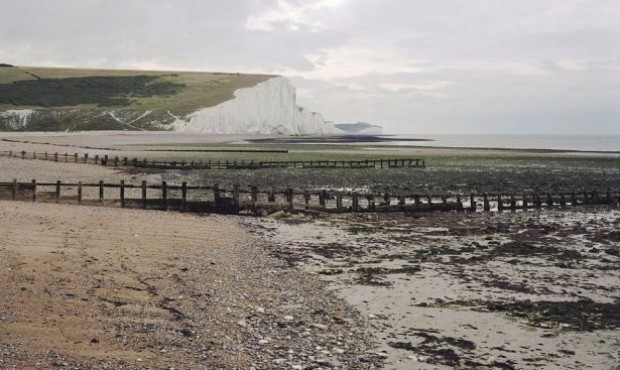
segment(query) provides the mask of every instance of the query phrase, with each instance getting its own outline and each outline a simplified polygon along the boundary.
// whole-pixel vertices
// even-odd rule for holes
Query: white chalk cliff
[[[177,117],[171,127],[176,131],[186,131],[228,134],[245,134],[249,133],[260,134],[314,135],[333,134],[337,132],[331,123],[326,123],[322,115],[297,106],[295,89],[287,78],[275,77],[251,87],[239,89],[234,93],[234,98],[219,105],[198,110],[182,118]]]

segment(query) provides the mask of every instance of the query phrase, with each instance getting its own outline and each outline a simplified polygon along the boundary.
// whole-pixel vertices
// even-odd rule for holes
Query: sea
[[[620,135],[505,135],[444,134],[440,135],[384,135],[380,136],[391,140],[380,144],[384,145],[407,146],[423,146],[465,148],[486,148],[519,149],[560,150],[598,152],[620,152]],[[426,141],[409,141],[411,140],[428,140]]]

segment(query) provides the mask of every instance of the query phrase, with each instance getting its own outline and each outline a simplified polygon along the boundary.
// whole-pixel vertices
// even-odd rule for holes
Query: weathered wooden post
[[[420,206],[420,195],[416,194],[414,194],[414,206],[416,210],[419,210]]]
[[[81,204],[82,202],[82,183],[80,180],[78,183],[77,196],[78,194],[78,203]]]
[[[406,198],[404,194],[402,192],[400,195],[399,193],[399,197],[398,204],[399,206],[404,207],[406,203]]]
[[[68,162],[68,153],[64,153],[64,161],[65,163]]]
[[[309,203],[311,199],[311,195],[309,191],[305,190],[304,193],[305,209],[307,210],[309,207]]]
[[[593,191],[592,194],[592,199],[594,200],[594,204],[600,204],[600,199],[598,191]]]
[[[587,191],[584,191],[583,194],[583,204],[587,204],[586,205],[590,203]]]
[[[166,181],[162,181],[162,187],[161,185],[162,195],[162,203],[164,210],[168,210],[167,183]]]
[[[58,153],[56,153],[58,152],[54,153],[54,161],[57,162],[58,162]]]
[[[566,206],[566,198],[564,193],[561,193],[560,198],[560,204],[562,207]]]
[[[74,153],[74,163],[78,163],[78,153]]]
[[[251,190],[251,197],[252,205],[254,209],[256,208],[256,204],[258,199],[258,191],[256,186],[250,186]]]
[[[98,164],[99,162],[99,156],[97,153],[94,158],[94,164]]]
[[[61,181],[59,180],[57,180],[56,185],[56,194],[55,194],[57,202],[58,203],[60,199],[61,193]]]
[[[542,202],[538,193],[535,193],[534,198],[535,207],[537,208],[541,208],[542,206]]]
[[[433,207],[432,199],[432,195],[428,195],[426,196],[428,204],[428,208],[431,212],[432,211],[434,206]]]
[[[101,179],[99,182],[99,198],[100,202],[103,202],[104,196],[104,183]]]
[[[488,196],[487,192],[483,193],[483,210],[486,212],[490,211],[490,204]]]
[[[510,198],[510,208],[512,212],[516,211],[517,206],[516,202],[516,198],[514,193],[513,193]]]
[[[273,188],[268,191],[268,202],[275,202],[275,198],[276,198],[275,194],[275,190]]]
[[[133,158],[132,165],[133,167],[137,167],[138,161],[138,159],[137,158]]]
[[[470,209],[472,212],[476,212],[477,208],[477,206],[474,193],[471,193],[470,196]]]
[[[384,160],[382,158],[380,161],[380,168],[383,169],[384,167],[384,162],[383,164]]]
[[[368,209],[371,210],[375,210],[376,208],[375,199],[374,194],[369,194],[368,196],[367,194]]]
[[[181,189],[182,197],[181,204],[181,208],[184,213],[186,211],[187,201],[187,184],[186,182],[182,182]],[[238,202],[238,198],[237,196],[236,202]],[[237,190],[238,190],[238,186],[236,185],[237,186]]]
[[[498,211],[503,211],[504,207],[503,200],[501,194],[498,194]]]
[[[44,159],[47,160],[48,160],[48,152],[45,152],[44,155]]]
[[[342,201],[343,199],[342,193],[340,192],[339,191],[336,195],[336,207],[338,211],[341,211],[343,207]]]
[[[12,200],[16,200],[17,196],[18,188],[17,179],[13,179],[12,194]]]
[[[85,153],[84,156],[84,163],[88,163],[88,153]]]
[[[573,206],[577,205],[577,194],[574,192],[572,192],[571,195],[571,205]]]
[[[36,181],[34,178],[32,181],[32,201],[35,202],[36,202],[37,198],[37,188]]]
[[[326,206],[326,200],[327,194],[325,190],[321,190],[319,193],[319,205],[323,208],[327,207]]]
[[[141,185],[141,192],[142,208],[145,209],[147,208],[147,184],[146,180],[142,180]]]
[[[522,208],[525,210],[527,210],[528,207],[528,203],[527,194],[524,194],[523,197]]]
[[[125,208],[125,185],[124,180],[121,180],[120,183],[120,196],[121,208]]]
[[[286,197],[288,205],[288,207],[291,211],[293,208],[293,189],[289,188],[286,191]]]
[[[547,201],[546,199],[547,206],[552,207],[554,205],[554,201],[552,196],[551,193],[548,192],[547,195]]]
[[[457,209],[459,211],[463,211],[464,209],[460,193],[456,195]]]
[[[236,185],[233,185],[233,201],[235,206],[238,207],[239,207],[240,203],[240,188],[238,184],[234,184]]]
[[[352,198],[352,211],[354,212],[358,212],[359,210],[359,196],[357,193],[353,193]]]
[[[105,166],[109,165],[108,164],[108,155],[106,155],[108,154],[104,155],[104,157],[102,161],[102,165]]]
[[[383,196],[384,204],[388,206],[390,205],[391,197],[389,193],[387,191]]]
[[[119,157],[117,156],[115,156],[114,161],[114,167],[118,167],[119,163]]]
[[[26,151],[22,151],[21,153],[22,155],[22,159],[25,159]]]
[[[447,206],[447,195],[443,194],[445,195],[441,195],[442,204],[445,206],[446,204]]]

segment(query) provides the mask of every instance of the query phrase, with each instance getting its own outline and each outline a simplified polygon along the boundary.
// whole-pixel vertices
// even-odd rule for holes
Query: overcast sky
[[[163,69],[273,73],[289,77],[297,88],[299,103],[323,114],[327,120],[342,122],[363,121],[382,125],[388,133],[620,134],[620,0],[209,0],[0,0],[0,61],[19,65],[112,68]]]

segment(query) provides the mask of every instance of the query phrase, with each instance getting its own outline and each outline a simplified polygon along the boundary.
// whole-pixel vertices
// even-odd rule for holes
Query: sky
[[[0,0],[0,61],[13,65],[161,70],[192,70],[279,74],[289,78],[297,88],[298,103],[323,114],[326,119],[339,123],[366,122],[383,126],[385,133],[431,134],[620,134],[620,0],[163,0]]]

